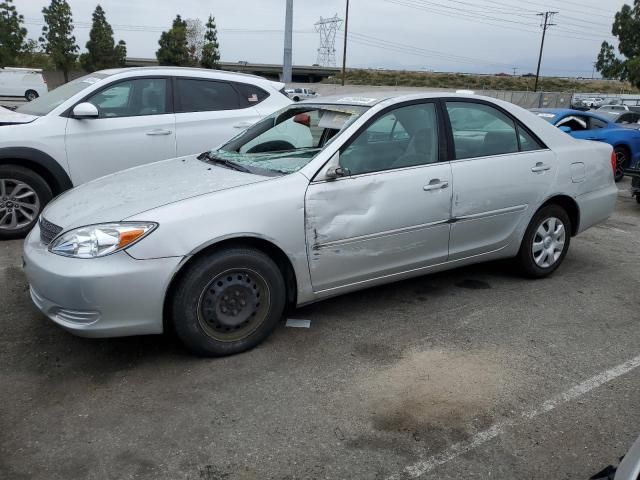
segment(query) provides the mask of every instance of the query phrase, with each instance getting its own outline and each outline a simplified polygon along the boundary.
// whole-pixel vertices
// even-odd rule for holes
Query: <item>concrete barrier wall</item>
[[[542,107],[551,108],[567,108],[571,106],[572,93],[554,92],[538,92],[514,91],[488,90],[475,90],[474,93],[491,97],[507,101],[525,108],[538,108]],[[361,94],[367,92],[412,92],[416,93],[423,92],[443,92],[454,93],[457,89],[451,89],[420,87],[384,86],[346,85],[345,86],[330,84],[292,84],[288,87],[310,88],[315,91],[320,95],[351,94]]]

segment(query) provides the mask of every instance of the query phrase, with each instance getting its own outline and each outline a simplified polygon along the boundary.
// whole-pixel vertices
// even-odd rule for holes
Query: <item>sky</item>
[[[480,73],[512,73],[515,67],[518,74],[535,72],[540,45],[541,33],[539,12],[557,11],[547,35],[541,75],[592,77],[594,64],[603,39],[618,45],[610,34],[613,15],[628,1],[620,0],[351,0],[347,65],[354,68],[379,68]],[[154,58],[160,32],[168,29],[176,13],[185,18],[198,18],[205,22],[210,13],[216,17],[222,60],[232,62],[282,63],[285,0],[101,0],[101,5],[114,29],[116,40],[126,40],[129,57]],[[296,65],[316,64],[320,38],[313,25],[322,17],[344,16],[345,0],[294,0],[293,60]],[[91,16],[97,2],[93,0],[68,0],[73,14],[77,42],[83,51],[88,38]],[[23,16],[31,38],[38,38],[43,24],[42,8],[50,2],[46,0],[14,0],[17,9]],[[343,27],[336,36],[336,56],[339,66],[342,61]]]

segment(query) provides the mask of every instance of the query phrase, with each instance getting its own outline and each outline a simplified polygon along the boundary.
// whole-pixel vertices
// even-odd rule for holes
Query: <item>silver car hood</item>
[[[18,113],[4,107],[0,107],[0,125],[7,125],[29,123],[37,119],[38,117],[33,115]]]
[[[145,211],[188,198],[263,181],[273,178],[241,172],[213,165],[199,160],[194,155],[159,162],[126,170],[94,180],[64,193],[47,206],[42,215],[48,221],[60,226],[65,230],[87,225],[108,222],[120,221]]]

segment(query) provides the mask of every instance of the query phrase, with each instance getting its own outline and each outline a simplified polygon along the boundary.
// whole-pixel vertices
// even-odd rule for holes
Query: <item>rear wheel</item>
[[[28,90],[25,94],[25,99],[28,101],[32,101],[38,98],[39,96],[37,92],[33,90]]]
[[[33,171],[22,167],[11,165],[0,165],[0,240],[24,237],[34,226],[42,209],[52,199],[52,191],[44,179]]]
[[[178,282],[173,299],[172,316],[177,335],[190,350],[202,356],[225,356],[246,351],[261,343],[273,330],[281,318],[285,307],[285,283],[278,267],[268,256],[258,250],[239,248],[234,248],[213,253],[200,258],[185,271]]]
[[[528,276],[534,278],[543,278],[554,272],[564,260],[570,244],[571,230],[571,222],[569,216],[563,208],[557,205],[549,205],[536,212],[525,233],[517,259],[524,273]]]
[[[621,181],[624,176],[624,170],[628,164],[630,156],[628,150],[624,147],[615,147],[614,151],[616,155],[616,164],[615,181],[617,182]]]
[[[300,101],[300,97],[296,96],[294,96],[293,99],[294,102],[298,102]]]

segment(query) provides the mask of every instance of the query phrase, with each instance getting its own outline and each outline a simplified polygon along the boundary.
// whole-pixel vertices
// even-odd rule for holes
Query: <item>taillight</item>
[[[307,127],[310,127],[311,123],[311,119],[309,114],[305,113],[300,113],[294,117],[294,122],[303,125]]]
[[[611,154],[611,164],[614,176],[616,175],[617,165],[617,156],[615,151],[614,150]]]

